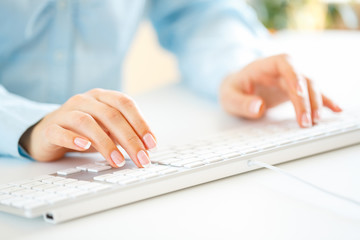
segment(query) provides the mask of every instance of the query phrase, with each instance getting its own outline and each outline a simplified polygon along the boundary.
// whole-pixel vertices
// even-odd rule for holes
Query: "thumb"
[[[226,97],[228,99],[224,99],[223,104],[224,104],[224,108],[230,113],[236,116],[252,119],[257,119],[263,116],[265,112],[266,108],[264,100],[260,97],[256,95],[254,95],[246,94],[238,90],[233,89],[234,91]]]

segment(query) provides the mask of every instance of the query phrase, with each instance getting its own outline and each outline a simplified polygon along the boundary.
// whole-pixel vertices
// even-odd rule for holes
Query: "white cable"
[[[356,205],[360,207],[360,202],[351,198],[347,197],[331,191],[318,186],[305,180],[298,177],[282,169],[266,163],[260,161],[250,160],[248,162],[248,166],[256,166],[263,167],[269,169],[286,176],[296,180],[306,185],[331,196]]]

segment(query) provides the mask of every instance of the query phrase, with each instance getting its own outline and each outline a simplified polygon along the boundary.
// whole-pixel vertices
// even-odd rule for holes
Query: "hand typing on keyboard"
[[[154,135],[140,113],[132,99],[119,92],[99,89],[95,89],[83,94],[76,95],[55,111],[49,114],[27,131],[21,138],[20,143],[34,159],[41,161],[51,161],[61,158],[67,151],[91,151],[96,150],[101,153],[112,167],[120,167],[124,165],[125,161],[123,156],[117,148],[117,144],[123,147],[136,165],[138,167],[144,167],[150,164],[150,159],[147,150],[156,147],[156,141]]]
[[[339,112],[342,110],[328,98],[320,93],[311,80],[296,71],[287,55],[279,55],[258,60],[250,64],[238,72],[229,76],[224,80],[220,90],[220,100],[225,110],[234,115],[247,118],[254,119],[262,117],[266,109],[273,107],[287,100],[291,100],[295,109],[298,124],[302,127],[310,127],[318,122],[320,118],[319,110],[324,106],[335,112]]]

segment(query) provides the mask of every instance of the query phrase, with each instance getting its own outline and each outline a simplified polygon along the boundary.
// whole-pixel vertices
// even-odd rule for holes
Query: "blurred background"
[[[349,31],[360,30],[360,0],[248,0],[247,2],[254,8],[260,21],[268,28],[271,33],[275,35],[290,31],[297,31],[295,32],[308,31],[340,30]],[[124,91],[131,95],[135,95],[164,85],[170,83],[177,82],[179,78],[175,57],[170,53],[164,50],[159,46],[155,32],[149,22],[144,22],[140,27],[133,42],[130,50],[124,65]]]

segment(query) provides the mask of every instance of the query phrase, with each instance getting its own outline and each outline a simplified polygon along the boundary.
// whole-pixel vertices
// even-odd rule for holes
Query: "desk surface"
[[[2,239],[50,239],[83,238],[97,239],[103,237],[109,238],[138,239],[142,238],[153,239],[288,239],[360,239],[360,210],[341,202],[334,202],[316,192],[268,170],[258,170],[142,201],[58,225],[47,224],[41,219],[25,219],[0,212],[0,230]],[[300,65],[317,80],[330,96],[334,97],[346,108],[360,103],[360,95],[358,91],[360,85],[358,67],[360,33],[332,33],[323,34],[295,34],[278,36],[276,41],[277,45],[285,45],[287,51],[300,59]],[[160,142],[183,142],[202,135],[236,127],[248,122],[226,115],[217,104],[197,97],[180,86],[171,86],[136,98]],[[360,160],[360,144],[350,147],[279,165],[284,169],[315,183],[353,198],[360,199]],[[15,159],[0,158],[0,183],[53,172],[57,170],[87,162],[92,157],[68,158],[52,163],[31,162]],[[267,117],[293,117],[291,106],[285,105],[270,112]],[[348,216],[349,212],[358,217],[357,220]]]

